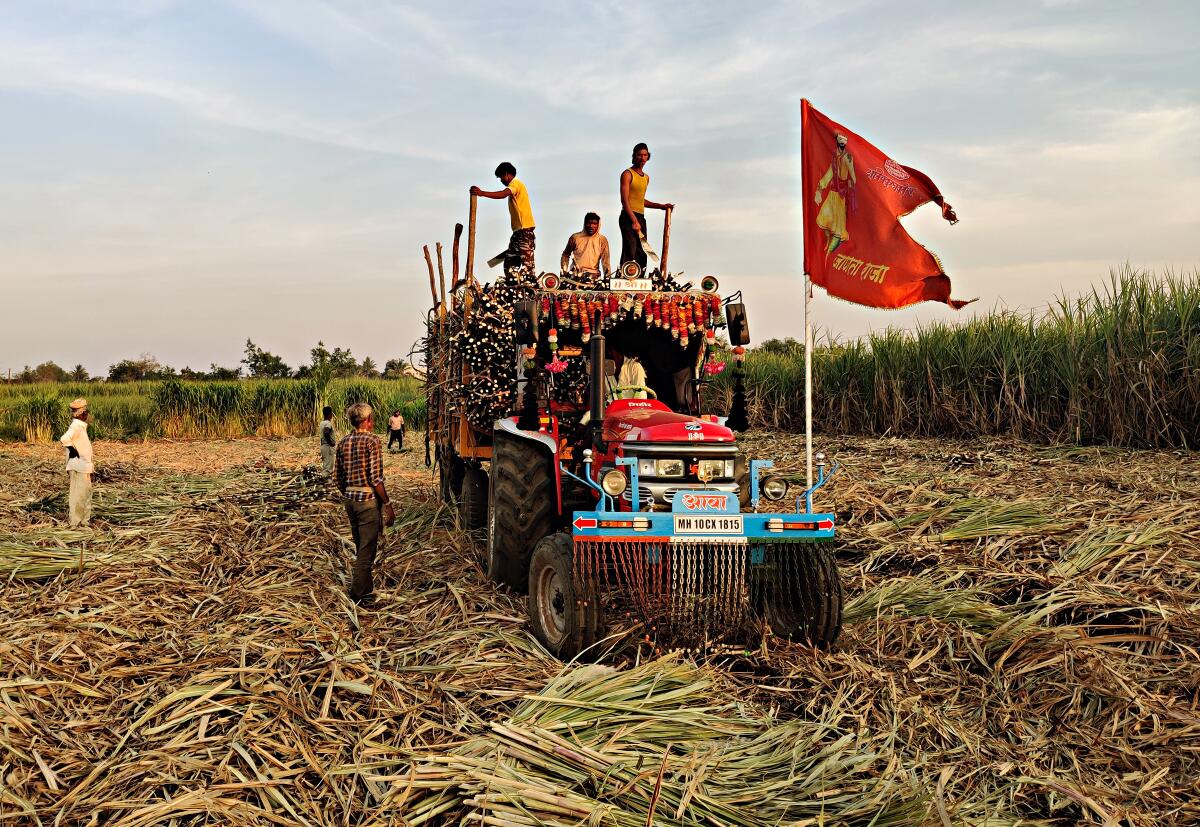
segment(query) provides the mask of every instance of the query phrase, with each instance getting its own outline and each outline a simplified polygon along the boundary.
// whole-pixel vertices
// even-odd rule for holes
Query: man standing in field
[[[74,527],[85,526],[90,522],[92,505],[93,448],[87,432],[89,415],[87,401],[79,397],[70,404],[72,421],[68,429],[60,438],[60,442],[67,450],[66,469],[69,475],[69,526]]]
[[[394,523],[395,514],[385,487],[381,441],[373,432],[374,425],[373,410],[369,404],[360,402],[350,406],[346,413],[353,431],[341,439],[337,446],[335,463],[337,487],[342,494],[356,549],[356,553],[349,595],[357,604],[370,606],[374,599],[372,571],[380,537],[384,527]]]
[[[477,186],[470,187],[470,194],[498,200],[508,200],[512,233],[508,247],[504,254],[504,266],[506,275],[513,275],[519,268],[524,268],[529,279],[535,276],[535,224],[527,188],[516,176],[516,167],[509,162],[503,162],[494,171],[505,188],[495,191],[486,191]]]
[[[323,420],[320,426],[320,452],[323,470],[327,474],[332,474],[334,470],[334,462],[336,450],[336,442],[333,421],[333,408],[326,405],[323,409]]]
[[[575,271],[589,287],[599,286],[600,280],[610,275],[611,271],[610,251],[608,239],[599,232],[600,224],[600,216],[592,211],[585,214],[583,230],[571,235],[562,254],[560,266],[561,271],[566,273],[571,262],[574,261]]]
[[[403,443],[405,424],[405,420],[400,410],[396,409],[389,419],[389,433],[388,450],[391,451],[393,442],[397,442],[399,451],[404,452]]]

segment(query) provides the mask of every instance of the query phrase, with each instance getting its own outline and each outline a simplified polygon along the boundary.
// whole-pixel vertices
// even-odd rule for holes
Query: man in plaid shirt
[[[369,605],[374,600],[372,569],[383,527],[392,525],[396,516],[385,488],[381,440],[373,433],[374,423],[372,407],[366,403],[356,403],[347,409],[347,417],[354,430],[341,439],[337,446],[335,461],[335,479],[343,498],[356,548],[356,555],[349,595],[356,603]]]

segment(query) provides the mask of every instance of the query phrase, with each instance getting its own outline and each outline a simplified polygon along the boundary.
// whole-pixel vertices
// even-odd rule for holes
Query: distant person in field
[[[589,212],[584,217],[583,230],[570,235],[561,257],[560,269],[564,273],[568,272],[573,263],[575,272],[588,287],[598,287],[600,280],[610,275],[611,271],[610,249],[608,239],[599,232],[600,218],[596,212]]]
[[[374,434],[374,412],[368,403],[356,403],[347,408],[346,415],[353,430],[338,442],[335,461],[335,477],[337,486],[342,495],[356,550],[349,595],[357,604],[369,606],[374,600],[373,567],[379,540],[385,526],[392,525],[396,517],[385,486],[381,440]]]
[[[470,194],[492,199],[507,200],[512,232],[508,247],[503,256],[505,273],[511,276],[522,268],[526,277],[532,279],[535,275],[535,223],[527,188],[516,176],[516,168],[512,163],[503,162],[494,171],[505,188],[494,191],[486,191],[477,186],[470,187]]]
[[[839,246],[849,240],[847,217],[848,212],[853,213],[856,207],[856,175],[852,155],[847,149],[848,138],[840,133],[836,135],[837,149],[828,169],[818,182],[814,202],[820,206],[816,221],[826,237],[826,254],[832,253]]]
[[[635,260],[645,272],[647,265],[647,257],[640,240],[648,236],[644,209],[649,208],[665,210],[673,208],[673,204],[650,201],[645,197],[650,178],[643,169],[651,157],[646,143],[637,143],[633,149],[631,166],[622,172],[620,179],[621,211],[619,222],[622,238],[621,264]]]
[[[406,425],[405,420],[400,410],[396,409],[389,419],[389,433],[388,450],[391,451],[393,442],[398,443],[398,450],[402,452],[404,450],[403,445],[404,433]]]
[[[70,405],[72,420],[70,425],[59,441],[67,450],[66,468],[69,478],[68,520],[71,527],[87,526],[90,521],[92,508],[92,475],[94,471],[92,444],[87,432],[89,416],[88,403],[84,398],[77,398]]]
[[[323,420],[320,426],[320,452],[323,470],[328,474],[333,474],[336,448],[336,441],[333,421],[333,408],[326,405],[323,409]]]

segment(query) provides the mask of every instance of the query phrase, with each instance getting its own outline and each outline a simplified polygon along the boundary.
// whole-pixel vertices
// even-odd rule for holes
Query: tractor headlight
[[[769,500],[776,501],[781,500],[786,497],[789,489],[789,485],[782,477],[774,476],[770,476],[763,480],[762,485],[762,493],[765,498]]]
[[[604,473],[601,479],[601,486],[605,493],[613,497],[618,497],[626,490],[627,484],[627,480],[625,475],[621,470],[613,469]]]
[[[681,459],[657,459],[655,462],[655,475],[659,477],[683,477],[684,473],[684,461]]]
[[[731,461],[727,461],[723,459],[711,459],[707,460],[699,460],[697,477],[702,480],[710,480],[723,477],[732,477]],[[727,465],[730,466],[727,471]]]

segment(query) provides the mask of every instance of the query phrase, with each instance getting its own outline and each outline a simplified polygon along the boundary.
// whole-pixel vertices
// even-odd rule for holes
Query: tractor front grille
[[[765,596],[772,594],[794,596],[800,589],[801,555],[811,554],[812,546],[804,543],[748,543],[743,540],[666,541],[654,539],[575,537],[573,571],[577,597],[583,600],[599,600],[610,620],[631,620],[643,626],[647,637],[677,645],[707,646],[725,642],[745,642],[758,626]]]

